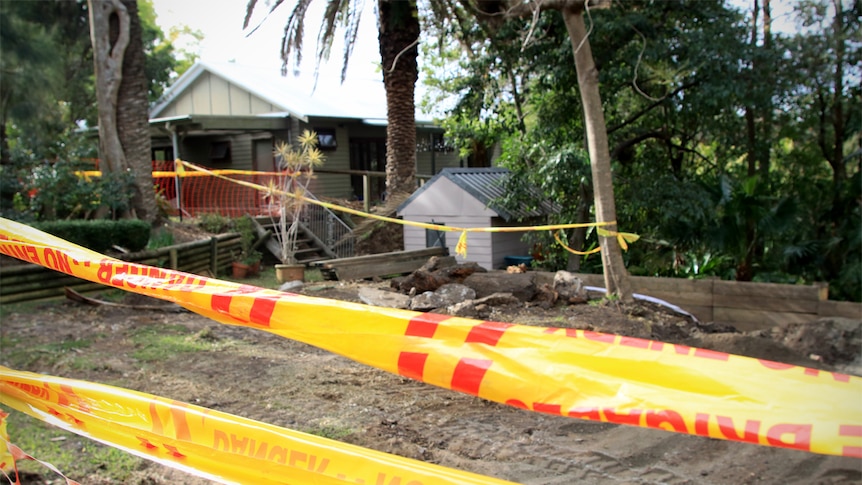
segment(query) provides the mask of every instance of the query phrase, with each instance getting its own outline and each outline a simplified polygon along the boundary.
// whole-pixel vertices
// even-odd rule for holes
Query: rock
[[[279,286],[278,291],[288,292],[294,290],[298,290],[302,288],[305,284],[300,280],[294,280],[292,281],[288,281]]]
[[[409,309],[416,311],[427,311],[447,306],[446,303],[442,297],[431,291],[426,291],[412,298],[410,301]]]
[[[435,293],[447,302],[447,306],[467,300],[471,300],[476,298],[476,291],[466,285],[455,283],[450,283],[442,286],[435,291]]]
[[[554,277],[553,289],[557,294],[560,300],[570,303],[583,303],[587,301],[587,293],[582,280],[571,273],[566,271],[557,271]]]
[[[490,306],[503,306],[516,304],[520,304],[523,302],[511,293],[500,292],[498,293],[494,293],[485,297],[474,300],[474,303],[477,307],[481,305]]]
[[[474,289],[478,297],[481,298],[496,293],[502,292],[512,294],[520,300],[526,302],[532,300],[538,291],[533,276],[529,273],[521,273],[511,274],[503,272],[474,273],[467,277],[462,283]]]
[[[418,269],[430,273],[448,267],[457,265],[456,259],[452,256],[432,256],[424,265]]]
[[[474,318],[478,317],[478,313],[475,302],[474,300],[466,300],[450,306],[446,308],[446,314],[454,316],[468,318]]]
[[[382,290],[368,287],[361,287],[358,292],[359,299],[364,303],[369,305],[390,308],[407,309],[410,305],[410,297],[395,292]]]

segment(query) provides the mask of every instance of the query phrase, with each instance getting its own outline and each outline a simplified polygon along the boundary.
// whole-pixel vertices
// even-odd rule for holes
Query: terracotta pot
[[[259,274],[260,272],[260,268],[261,264],[260,261],[258,261],[254,263],[250,265],[249,264],[248,276],[255,276]]]
[[[275,264],[276,278],[281,283],[292,281],[304,281],[305,265],[301,264]]]
[[[249,265],[244,264],[240,262],[232,262],[232,274],[234,278],[240,279],[245,278],[248,276],[250,268]]]

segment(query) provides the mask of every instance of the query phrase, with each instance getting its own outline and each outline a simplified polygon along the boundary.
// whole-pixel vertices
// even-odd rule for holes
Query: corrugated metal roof
[[[545,199],[537,188],[531,191],[540,202],[535,210],[520,209],[516,210],[505,210],[493,201],[505,195],[505,179],[512,175],[508,169],[499,167],[489,168],[445,168],[439,173],[430,179],[426,183],[399,206],[398,211],[400,211],[431,186],[440,178],[446,178],[495,212],[506,221],[547,215],[559,211],[559,207],[552,201]]]

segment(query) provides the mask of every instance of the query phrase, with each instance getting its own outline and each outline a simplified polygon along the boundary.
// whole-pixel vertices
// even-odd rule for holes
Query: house
[[[475,227],[490,227],[521,226],[530,224],[516,221],[526,219],[535,219],[559,210],[551,201],[542,201],[537,210],[520,209],[507,211],[494,202],[504,194],[504,180],[510,173],[506,168],[445,168],[429,180],[398,207],[397,212],[404,220],[466,228]],[[506,267],[506,256],[528,256],[530,247],[522,240],[523,232],[469,232],[467,242],[467,257],[456,256],[459,262],[472,261],[489,270]],[[459,232],[440,231],[404,225],[404,250],[413,250],[436,246],[445,246],[454,256]]]
[[[320,78],[316,86],[289,76],[282,76],[278,65],[273,69],[238,64],[198,62],[174,82],[150,111],[150,125],[154,160],[173,160],[177,158],[211,168],[262,171],[276,171],[272,148],[279,142],[294,142],[303,129],[311,129],[318,133],[319,146],[327,159],[313,187],[314,195],[357,200],[363,196],[362,176],[343,172],[348,170],[384,172],[385,168],[386,133],[386,110],[385,91],[381,80],[348,80],[343,84]],[[427,113],[417,112],[417,174],[433,175],[444,167],[459,166],[460,162],[455,151],[445,148],[442,130]],[[372,179],[371,200],[378,200],[385,187],[385,179],[378,177]]]

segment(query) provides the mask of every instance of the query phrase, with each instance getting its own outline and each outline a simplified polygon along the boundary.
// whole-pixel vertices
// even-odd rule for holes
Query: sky
[[[250,28],[244,31],[242,25],[248,0],[152,0],[156,15],[157,24],[166,32],[173,26],[187,26],[204,34],[204,38],[199,47],[200,60],[211,62],[235,62],[246,65],[281,67],[280,48],[285,23],[294,2],[286,1],[262,23],[259,29],[249,36]],[[348,68],[348,78],[383,78],[377,71],[378,59],[375,2],[366,0],[356,46]],[[300,66],[302,77],[312,75],[315,66],[317,34],[316,30],[320,23],[323,2],[313,2],[306,19],[306,34],[304,38],[303,61]],[[342,33],[337,33],[330,61],[321,67],[321,77],[340,77],[343,48],[340,41]],[[250,26],[258,25],[269,10],[270,0],[260,0]]]

